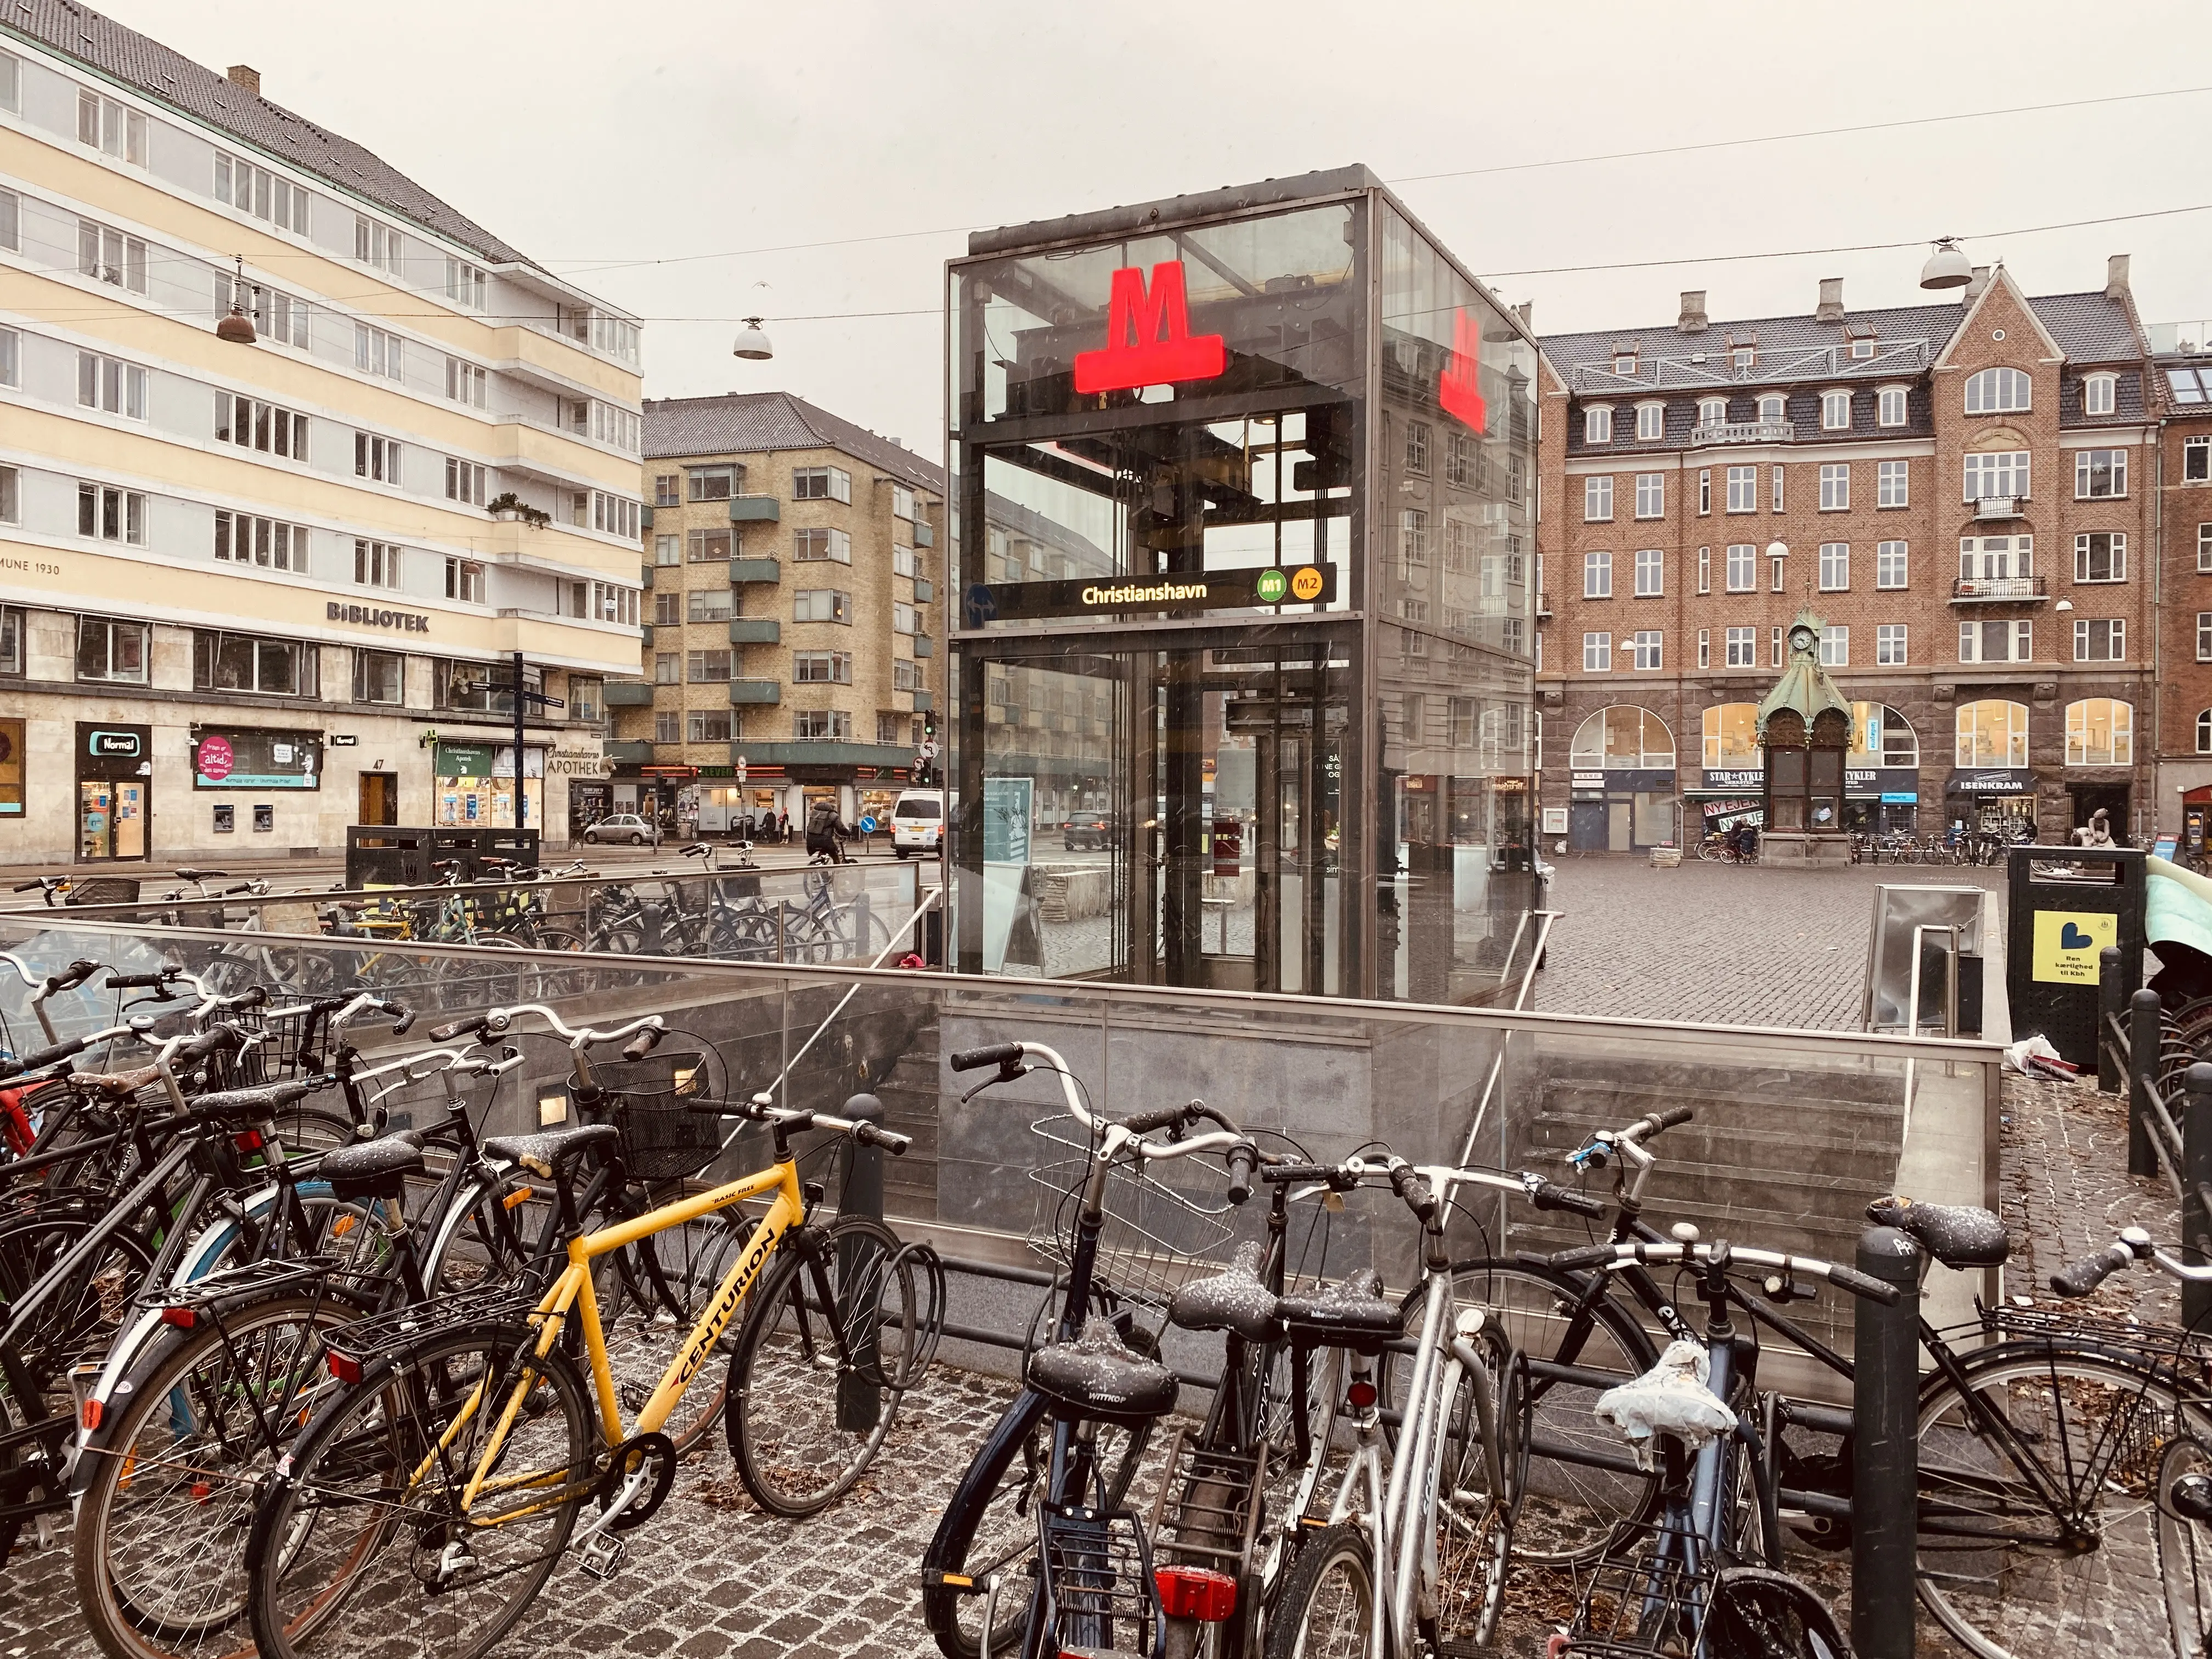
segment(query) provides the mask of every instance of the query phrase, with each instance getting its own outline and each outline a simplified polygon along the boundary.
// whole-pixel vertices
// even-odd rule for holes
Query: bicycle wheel
[[[1702,1650],[1709,1659],[1849,1659],[1849,1646],[1832,1612],[1808,1586],[1790,1576],[1763,1568],[1726,1568],[1717,1574],[1702,1631]]]
[[[2159,1565],[2176,1659],[2203,1659],[2212,1650],[2212,1526],[2177,1513],[2170,1499],[2175,1482],[2186,1474],[2212,1474],[2212,1445],[2193,1434],[2182,1434],[2171,1442],[2161,1457],[2155,1489],[2158,1510],[2157,1532]]]
[[[1602,1300],[1579,1318],[1570,1317],[1584,1288],[1577,1278],[1541,1266],[1486,1258],[1454,1265],[1455,1297],[1459,1304],[1486,1306],[1507,1341],[1530,1363],[1518,1437],[1528,1464],[1512,1530],[1514,1554],[1520,1559],[1551,1566],[1584,1563],[1598,1558],[1617,1523],[1648,1519],[1658,1505],[1659,1475],[1635,1469],[1620,1443],[1593,1415],[1595,1400],[1607,1386],[1641,1375],[1657,1363],[1653,1341],[1623,1305]],[[1547,1374],[1547,1366],[1570,1367],[1612,1379],[1578,1381]]]
[[[0,1346],[0,1432],[20,1431],[43,1419],[51,1428],[43,1447],[27,1439],[0,1453],[0,1505],[33,1503],[60,1495],[48,1488],[49,1470],[61,1467],[63,1450],[76,1427],[74,1415],[47,1417],[40,1396],[19,1357],[9,1348]],[[21,1528],[21,1519],[0,1520],[0,1565],[7,1562]]]
[[[358,1301],[328,1293],[275,1297],[181,1334],[137,1368],[118,1420],[93,1457],[89,1482],[77,1506],[73,1539],[75,1579],[82,1609],[101,1650],[116,1659],[178,1659],[234,1651],[245,1640],[246,1578],[238,1544],[251,1519],[258,1483],[322,1399],[337,1386],[324,1367],[324,1334],[361,1316]]]
[[[386,1358],[320,1410],[290,1449],[290,1479],[271,1485],[256,1511],[246,1552],[252,1638],[266,1659],[380,1651],[397,1645],[413,1655],[469,1659],[485,1654],[513,1627],[555,1569],[592,1486],[597,1419],[586,1383],[558,1349],[538,1358],[532,1327],[506,1324],[454,1328],[428,1337],[404,1355],[406,1370]],[[464,1491],[479,1474],[494,1428],[513,1416],[490,1480],[465,1509]]]
[[[1285,1584],[1269,1626],[1265,1659],[1382,1659],[1370,1650],[1375,1591],[1374,1568],[1367,1535],[1354,1523],[1342,1522],[1317,1533],[1303,1548]]]
[[[2212,1413],[2203,1401],[2184,1403],[2166,1376],[2116,1354],[2016,1341],[1962,1358],[1966,1395],[1940,1372],[1923,1389],[1920,1403],[1918,1591],[1927,1610],[1970,1652],[1986,1659],[2149,1652],[2164,1644],[2169,1612],[2156,1573],[2156,1490],[2160,1453],[2178,1431],[2212,1429]]]
[[[13,1309],[34,1285],[58,1274],[46,1299],[15,1333],[15,1346],[33,1384],[54,1401],[54,1410],[74,1409],[68,1379],[74,1366],[101,1358],[131,1312],[131,1304],[151,1268],[153,1254],[149,1245],[127,1228],[119,1230],[73,1265],[64,1266],[64,1258],[96,1224],[88,1214],[35,1213],[0,1231],[0,1297]]]
[[[484,1179],[462,1187],[434,1226],[422,1269],[426,1292],[432,1297],[497,1282],[522,1272],[528,1260],[514,1224],[531,1188],[526,1179],[518,1176],[501,1183]]]
[[[731,1449],[747,1490],[765,1510],[794,1519],[817,1512],[848,1490],[872,1461],[896,1415],[903,1391],[881,1386],[885,1370],[870,1364],[887,1321],[919,1306],[909,1267],[887,1267],[900,1249],[898,1238],[879,1222],[853,1215],[805,1240],[786,1237],[763,1284],[751,1295],[729,1370],[727,1414]]]

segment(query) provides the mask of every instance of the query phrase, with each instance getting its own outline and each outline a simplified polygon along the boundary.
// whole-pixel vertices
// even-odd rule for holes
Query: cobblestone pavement
[[[1644,860],[1624,857],[1561,858],[1552,889],[1552,907],[1565,913],[1555,927],[1531,1000],[1542,1012],[1829,1030],[1858,1030],[1875,886],[1880,884],[2003,887],[2002,866],[1849,866],[1832,870],[1789,870],[1688,861],[1675,868],[1651,868]]]

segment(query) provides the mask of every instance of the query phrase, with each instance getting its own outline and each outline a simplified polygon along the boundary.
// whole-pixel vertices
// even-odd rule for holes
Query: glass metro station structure
[[[1524,915],[1537,896],[1533,854],[1535,347],[1527,331],[1362,167],[972,234],[968,256],[948,264],[948,459],[956,532],[947,586],[954,967],[1146,984],[1465,1004],[1496,999]]]

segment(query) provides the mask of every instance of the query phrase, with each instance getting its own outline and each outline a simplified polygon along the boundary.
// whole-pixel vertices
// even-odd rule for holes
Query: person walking
[[[787,844],[791,836],[791,829],[789,815],[787,810],[781,812],[778,817],[776,830],[776,839],[780,844]]]

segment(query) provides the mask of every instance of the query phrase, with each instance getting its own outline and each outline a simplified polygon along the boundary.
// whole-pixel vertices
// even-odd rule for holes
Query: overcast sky
[[[1533,298],[1539,332],[1670,323],[1680,289],[1706,289],[1713,321],[1810,310],[1820,276],[1841,276],[1853,307],[1916,303],[1922,247],[1720,262],[1714,257],[1964,235],[1975,264],[2002,259],[2031,294],[2101,289],[2108,252],[2132,252],[2138,307],[2149,322],[2212,316],[2212,212],[2027,234],[2023,228],[2212,203],[2203,161],[2212,92],[1832,137],[1449,178],[1419,175],[2207,85],[2206,7],[2197,3],[1416,3],[805,5],[384,0],[375,6],[270,7],[264,0],[105,0],[104,10],[212,68],[252,64],[270,99],[368,146],[529,255],[644,318],[648,396],[784,387],[934,456],[941,447],[941,266],[966,246],[958,228],[1012,222],[1363,161],[1508,302]],[[736,317],[767,315],[775,361],[743,363],[728,355]],[[1574,274],[1518,274],[1535,268],[1690,258],[1695,264]],[[694,258],[866,236],[848,246]]]

